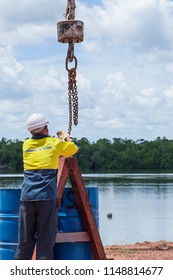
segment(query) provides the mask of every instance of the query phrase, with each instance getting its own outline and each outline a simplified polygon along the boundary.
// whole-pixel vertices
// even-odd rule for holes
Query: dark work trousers
[[[21,201],[19,211],[19,233],[18,242],[19,242],[16,253],[15,258],[17,260],[28,260],[32,259],[35,243],[37,243],[36,255],[36,259],[41,260],[53,260],[54,258],[53,248],[55,244],[55,240],[57,231],[58,218],[57,209],[57,201],[43,200],[41,201]]]

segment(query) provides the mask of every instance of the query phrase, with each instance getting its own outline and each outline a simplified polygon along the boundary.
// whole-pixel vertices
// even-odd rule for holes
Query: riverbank
[[[122,260],[173,260],[173,242],[160,241],[156,242],[152,242],[144,241],[146,242],[131,244],[133,245],[116,245],[106,246],[104,247],[107,259]]]

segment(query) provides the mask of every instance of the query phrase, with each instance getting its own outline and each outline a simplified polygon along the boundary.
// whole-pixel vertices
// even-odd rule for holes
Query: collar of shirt
[[[50,135],[40,134],[38,135],[36,135],[32,136],[32,139],[42,139],[48,137],[52,137]]]

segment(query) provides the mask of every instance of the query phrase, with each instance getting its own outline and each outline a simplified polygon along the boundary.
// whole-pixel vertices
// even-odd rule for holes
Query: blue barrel
[[[19,205],[21,189],[0,189],[0,260],[13,260],[15,255],[16,248],[18,244],[18,221]]]
[[[0,260],[14,260],[16,249],[18,244],[16,243],[10,243],[0,242]]]
[[[81,219],[80,214],[77,207],[73,193],[72,188],[65,188],[62,200],[61,208],[58,212],[58,232],[81,232],[85,231]],[[89,243],[90,242],[75,242],[73,243],[69,242],[63,243],[56,243],[54,249],[55,260],[92,260],[93,258]],[[94,187],[86,187],[86,189],[92,210],[95,220],[97,227],[99,226],[98,203],[98,188]]]
[[[0,242],[17,242],[18,240],[18,220],[19,216],[16,214],[1,214],[0,212]]]
[[[0,189],[0,255],[0,260],[13,260],[14,258],[18,240],[18,221],[19,205],[21,189]],[[62,201],[61,208],[58,212],[58,232],[80,232],[84,231],[79,212],[77,208],[73,193],[72,188],[65,188]],[[77,242],[73,243],[67,242],[69,243],[56,243],[54,250],[55,255],[55,259],[60,260],[88,260],[93,259],[89,244],[89,242]],[[99,226],[98,209],[98,188],[94,187],[87,187],[86,189],[97,226]]]
[[[0,213],[9,214],[18,214],[19,210],[19,203],[20,199],[21,189],[0,189]]]

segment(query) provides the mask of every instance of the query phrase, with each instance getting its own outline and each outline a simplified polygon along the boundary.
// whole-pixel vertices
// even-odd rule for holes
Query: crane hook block
[[[84,24],[82,21],[76,20],[70,20],[66,21],[61,21],[57,23],[57,29],[58,41],[62,43],[78,43],[83,41],[84,34],[83,30],[84,28]]]

